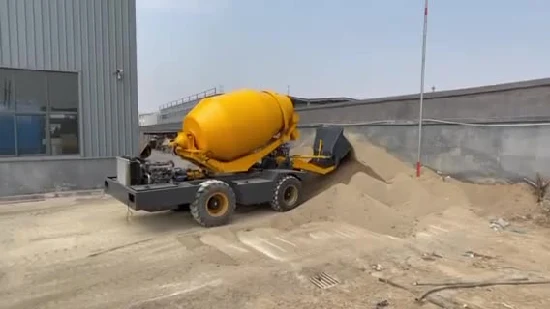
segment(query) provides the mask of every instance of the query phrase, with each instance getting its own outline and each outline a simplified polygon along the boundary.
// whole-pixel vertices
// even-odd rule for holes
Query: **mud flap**
[[[340,126],[327,126],[323,127],[317,127],[313,149],[314,155],[319,155],[328,156],[331,158],[314,158],[309,162],[321,167],[338,166],[342,159],[346,157],[351,151],[351,145],[348,139],[344,135],[344,128]]]

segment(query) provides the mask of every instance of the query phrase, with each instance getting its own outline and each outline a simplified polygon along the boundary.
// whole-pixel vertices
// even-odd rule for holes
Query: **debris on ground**
[[[477,253],[472,251],[466,251],[463,255],[463,256],[473,258],[491,259],[494,259],[494,257]]]
[[[479,287],[497,286],[510,285],[514,286],[523,285],[546,285],[550,284],[550,280],[543,280],[531,281],[526,278],[518,278],[520,279],[515,279],[499,281],[491,281],[469,282],[465,283],[445,284],[439,286],[426,291],[416,298],[417,301],[422,301],[432,294],[446,290],[453,289],[480,288]],[[436,286],[438,284],[432,283],[430,285]]]
[[[510,224],[509,222],[502,218],[498,218],[490,221],[490,228],[491,228],[496,231],[501,231],[507,228]]]
[[[375,307],[375,309],[378,309],[385,308],[389,306],[389,302],[388,300],[384,300],[379,302],[378,302]]]
[[[383,270],[383,267],[379,264],[374,264],[376,265],[372,265],[371,268],[375,271],[379,272]]]
[[[434,252],[430,253],[423,253],[421,258],[426,261],[436,261],[434,260],[439,259],[443,258],[442,256]]]

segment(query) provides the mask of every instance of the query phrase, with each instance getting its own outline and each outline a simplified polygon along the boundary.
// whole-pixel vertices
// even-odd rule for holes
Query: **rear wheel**
[[[227,224],[235,209],[236,203],[236,198],[234,192],[228,184],[224,182],[216,180],[209,180],[200,184],[199,190],[198,190],[194,201],[190,206],[190,210],[195,220],[201,225],[205,227],[210,227],[219,226]]]
[[[293,176],[285,176],[279,180],[276,185],[273,193],[273,197],[270,203],[272,209],[279,212],[289,211],[295,208],[300,204],[302,195],[302,184],[300,180]]]

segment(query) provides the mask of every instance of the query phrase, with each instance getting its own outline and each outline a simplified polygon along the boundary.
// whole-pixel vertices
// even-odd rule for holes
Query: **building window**
[[[79,155],[78,127],[78,108],[79,104],[78,87],[78,74],[73,72],[39,71],[0,68],[0,156],[60,155]]]

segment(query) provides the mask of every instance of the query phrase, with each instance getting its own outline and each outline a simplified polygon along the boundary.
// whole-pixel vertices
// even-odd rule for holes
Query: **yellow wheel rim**
[[[206,209],[210,216],[215,216],[215,217],[224,215],[228,210],[229,208],[229,200],[227,196],[225,194],[221,193],[214,193],[207,199],[206,204]]]

